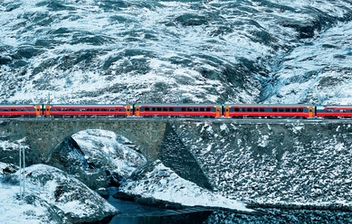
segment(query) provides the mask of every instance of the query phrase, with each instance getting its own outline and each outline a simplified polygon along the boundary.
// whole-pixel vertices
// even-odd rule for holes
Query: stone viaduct
[[[30,119],[4,119],[0,120],[0,140],[16,141],[25,138],[27,144],[39,159],[36,161],[44,163],[49,160],[52,152],[67,138],[78,132],[89,129],[98,129],[107,130],[126,137],[135,144],[149,162],[159,159],[167,166],[173,169],[182,177],[186,179],[191,180],[201,186],[209,188],[209,183],[203,172],[190,152],[186,148],[171,127],[172,125],[168,119],[157,119],[109,118],[32,118]]]
[[[35,119],[0,119],[0,140],[17,141],[26,137],[26,143],[37,156],[35,162],[46,163],[56,148],[67,138],[80,131],[90,129],[99,129],[112,131],[129,139],[150,162],[159,159],[165,166],[169,167],[183,178],[209,189],[215,186],[226,186],[232,189],[232,184],[241,179],[242,173],[247,174],[253,172],[252,178],[257,178],[265,169],[268,177],[275,176],[279,178],[283,169],[292,161],[291,167],[299,166],[297,172],[303,169],[309,169],[312,163],[326,164],[320,170],[327,170],[331,168],[329,164],[334,163],[337,167],[341,166],[346,167],[342,172],[352,172],[350,168],[352,153],[352,124],[351,119],[334,119],[330,120],[308,119],[203,119],[199,120],[191,119],[187,120],[183,119],[121,118],[39,118]],[[254,191],[245,187],[262,180],[255,180],[249,181],[247,177],[236,184],[244,184],[243,192]],[[296,173],[294,177],[300,177],[307,174]],[[238,175],[232,179],[225,179],[234,174]],[[267,164],[275,164],[268,170]],[[296,159],[287,160],[288,156]],[[271,180],[265,179],[264,184]],[[284,183],[288,180],[283,180],[279,183]],[[18,154],[11,156],[15,159]],[[318,173],[317,178],[323,174]],[[314,168],[311,172],[317,172]],[[5,158],[0,158],[1,162]],[[297,163],[293,161],[302,161]]]
[[[47,118],[40,118],[36,119],[12,119],[0,121],[0,137],[13,141],[26,137],[29,146],[38,153],[42,161],[45,161],[50,154],[50,152],[66,138],[78,132],[89,129],[99,129],[111,131],[124,136],[131,140],[134,144],[138,145],[146,158],[150,161],[157,159],[158,155],[158,151],[163,139],[166,126],[166,122],[162,120],[144,120],[122,119],[103,119],[99,118],[95,119],[90,118],[86,119],[60,118],[53,119]]]

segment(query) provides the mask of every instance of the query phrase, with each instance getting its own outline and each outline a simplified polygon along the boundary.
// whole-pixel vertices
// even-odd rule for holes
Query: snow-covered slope
[[[66,223],[97,222],[107,217],[115,215],[118,211],[103,198],[76,179],[66,174],[62,171],[56,168],[41,164],[37,165],[33,165],[25,169],[25,193],[21,201],[19,194],[20,190],[18,177],[20,173],[14,173],[4,172],[4,170],[10,170],[11,165],[0,163],[0,186],[2,190],[0,197],[0,205],[1,223]]]
[[[177,175],[174,171],[167,167],[158,160],[150,164],[146,164],[146,159],[139,153],[131,149],[129,144],[125,143],[132,143],[127,139],[109,131],[97,130],[86,130],[78,133],[72,136],[85,154],[86,159],[93,162],[99,166],[103,166],[111,172],[115,172],[124,177],[122,184],[119,188],[119,191],[134,195],[139,195],[146,198],[153,198],[165,201],[177,203],[187,206],[198,206],[219,207],[250,212],[250,209],[245,208],[244,204],[227,198],[219,194],[215,194],[208,190],[200,187],[194,183],[186,180]]]
[[[0,3],[0,102],[26,102],[30,103],[47,102],[73,103],[84,102],[100,103],[141,102],[179,102],[180,100],[198,102],[234,102],[251,103],[255,102],[290,103],[312,102],[319,103],[349,103],[350,91],[345,88],[350,82],[351,66],[348,62],[351,56],[350,35],[352,5],[349,0],[328,1],[306,0],[294,1],[284,0],[258,1],[254,0],[234,1],[146,1],[140,0],[126,1],[60,0],[56,1],[40,0],[5,0]],[[333,93],[326,94],[327,89]]]
[[[298,47],[293,50],[290,54],[285,57],[278,73],[274,74],[272,83],[267,93],[269,95],[265,102],[268,103],[307,103],[326,104],[347,105],[352,104],[352,92],[351,87],[352,69],[351,65],[352,57],[352,22],[346,23],[339,22],[332,28],[323,33],[316,36],[313,41]]]
[[[244,204],[227,198],[221,195],[200,187],[195,184],[180,177],[173,171],[169,168],[164,166],[159,160],[154,162],[152,170],[146,172],[142,170],[143,175],[138,175],[138,179],[133,181],[127,181],[120,187],[120,191],[135,195],[139,195],[146,198],[152,198],[175,203],[179,203],[186,206],[197,206],[214,207],[225,208],[240,211],[251,212],[252,210],[246,208]]]
[[[110,131],[89,129],[89,130],[79,132],[73,135],[72,137],[77,143],[84,154],[86,160],[89,162],[94,164],[94,166],[105,169],[118,174],[124,176],[128,177],[136,168],[145,164],[147,159],[139,153],[134,149],[136,147],[128,139],[120,135],[118,135]]]

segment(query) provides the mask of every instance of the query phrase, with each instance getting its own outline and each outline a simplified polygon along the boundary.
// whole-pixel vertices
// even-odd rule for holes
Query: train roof
[[[224,104],[224,106],[228,106],[241,107],[286,107],[284,108],[291,107],[309,107],[314,105],[297,104]]]
[[[221,106],[221,104],[204,104],[186,103],[169,103],[165,104],[157,103],[136,103],[135,106],[140,106],[145,107],[149,106],[150,107],[212,107]]]
[[[36,105],[40,105],[38,104],[15,104],[17,105],[13,104],[0,104],[0,107],[35,107]]]
[[[122,106],[126,106],[130,104],[44,104],[47,105],[58,107],[111,107]]]
[[[342,109],[346,108],[347,109],[351,109],[352,107],[352,105],[321,105],[316,107],[321,108],[335,108]]]

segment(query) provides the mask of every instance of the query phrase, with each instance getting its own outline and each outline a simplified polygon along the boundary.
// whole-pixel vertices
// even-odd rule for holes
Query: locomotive
[[[0,116],[5,117],[72,117],[95,116],[128,117],[197,117],[220,118],[352,118],[352,106],[326,106],[304,105],[295,104],[289,105],[261,104],[146,104],[138,103],[136,104],[108,104],[76,105],[54,104],[15,105],[0,105]]]

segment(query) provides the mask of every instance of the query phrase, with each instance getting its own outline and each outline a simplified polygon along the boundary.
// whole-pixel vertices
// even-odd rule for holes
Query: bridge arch
[[[144,166],[147,162],[146,158],[142,155],[137,146],[126,137],[107,130],[97,129],[86,129],[88,130],[81,131],[65,138],[59,145],[52,150],[45,163],[63,170],[69,174],[73,175],[92,189],[105,188],[109,186],[119,186],[119,181],[128,177],[132,174],[134,170]]]
[[[78,132],[89,129],[100,129],[114,132],[115,133],[124,136],[137,145],[144,157],[150,162],[159,159],[167,166],[174,170],[178,175],[203,187],[210,188],[210,184],[202,169],[193,155],[178,136],[174,129],[174,123],[176,126],[184,125],[182,120],[178,121],[171,121],[167,119],[152,119],[116,118],[112,119],[108,118],[78,118],[80,119],[66,118],[55,119],[49,118],[41,118],[37,119],[8,119],[0,121],[0,136],[8,140],[16,141],[25,137],[29,146],[38,156],[38,163],[44,163],[50,158],[50,154],[54,148],[61,144],[64,139]]]
[[[42,120],[26,121],[26,131],[25,136],[27,136],[30,146],[38,152],[42,162],[44,162],[50,157],[50,153],[66,138],[78,132],[90,129],[98,129],[110,131],[126,137],[138,146],[142,153],[147,159],[148,161],[152,161],[158,158],[159,149],[164,137],[165,127],[166,123],[160,122],[141,121],[135,122],[133,120],[121,119],[43,119]]]

